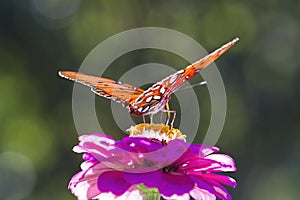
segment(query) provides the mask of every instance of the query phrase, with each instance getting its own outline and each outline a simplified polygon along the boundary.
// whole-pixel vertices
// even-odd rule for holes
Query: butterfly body
[[[165,95],[166,91],[166,89],[163,85],[159,84],[154,84],[154,85],[145,91],[131,104],[130,105],[129,103],[130,113],[138,115],[151,114],[155,114],[164,108],[166,103],[169,101],[170,97],[167,95]]]
[[[165,110],[165,106],[170,99],[171,94],[175,92],[185,82],[193,77],[197,73],[202,69],[203,69],[214,61],[238,41],[238,37],[232,41],[224,45],[220,48],[211,53],[198,61],[188,66],[187,67],[172,74],[160,81],[154,84],[145,91],[139,88],[137,88],[128,84],[124,84],[107,78],[100,77],[69,71],[60,71],[59,74],[62,77],[82,84],[90,87],[92,91],[96,94],[112,100],[116,102],[121,103],[124,107],[128,109],[131,114],[139,115],[143,115],[156,114],[157,112]]]

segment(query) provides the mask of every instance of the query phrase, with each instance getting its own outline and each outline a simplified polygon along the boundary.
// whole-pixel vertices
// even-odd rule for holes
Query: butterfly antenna
[[[181,88],[177,91],[188,89],[193,88],[197,86],[202,86],[207,84],[207,81],[203,81],[198,83],[182,88]]]

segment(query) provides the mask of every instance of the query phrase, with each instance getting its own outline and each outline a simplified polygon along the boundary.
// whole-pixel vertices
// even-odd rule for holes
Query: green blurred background
[[[239,170],[231,175],[238,180],[238,188],[229,190],[234,199],[252,200],[265,199],[279,200],[284,199],[299,199],[300,169],[300,119],[299,115],[300,87],[300,57],[299,53],[300,35],[300,1],[293,0],[239,1],[235,0],[225,1],[147,1],[136,0],[126,1],[34,0],[28,1],[10,0],[0,2],[1,23],[0,38],[0,183],[0,200],[75,199],[67,188],[68,183],[73,174],[78,171],[81,158],[70,150],[77,142],[77,135],[72,116],[72,83],[58,78],[57,71],[62,69],[77,70],[88,53],[100,42],[115,34],[133,28],[149,26],[163,27],[179,31],[193,38],[209,51],[213,50],[236,36],[241,37],[239,43],[216,62],[222,75],[226,89],[228,102],[226,124],[217,145],[225,153],[233,155]],[[179,69],[188,64],[185,60],[167,52],[152,50],[144,50],[130,53],[115,61],[105,75],[116,80],[127,70],[140,64],[151,62],[164,63]],[[109,109],[110,101],[97,97],[96,106],[101,115],[107,115],[106,119],[101,118],[100,122],[105,128],[105,132],[119,139],[126,135],[116,128]],[[210,114],[210,103],[207,88],[196,86],[195,90],[199,96],[202,121],[196,142],[200,142],[208,126]],[[202,78],[197,75],[192,81],[197,84]]]

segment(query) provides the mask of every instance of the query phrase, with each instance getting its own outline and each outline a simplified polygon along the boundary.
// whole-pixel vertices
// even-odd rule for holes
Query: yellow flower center
[[[142,123],[144,124],[140,124],[133,126],[126,130],[130,133],[130,137],[145,137],[159,140],[159,141],[168,143],[170,141],[174,139],[180,139],[186,141],[186,135],[182,134],[178,129],[172,128],[164,124],[152,124]]]

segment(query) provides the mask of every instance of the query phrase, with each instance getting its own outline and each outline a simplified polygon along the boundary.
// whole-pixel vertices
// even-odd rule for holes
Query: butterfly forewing
[[[165,105],[169,100],[172,93],[173,93],[188,80],[192,78],[195,74],[199,72],[200,70],[205,68],[219,57],[238,41],[238,37],[232,41],[224,45],[218,49],[201,59],[183,69],[176,72],[172,74],[160,81],[156,83],[152,86],[146,90],[136,99],[132,105],[133,109],[139,111],[134,113],[136,114],[150,113],[154,114],[163,109]]]
[[[128,84],[123,84],[117,81],[115,81],[111,79],[95,76],[80,73],[68,71],[62,71],[58,73],[60,76],[82,84],[90,87],[93,92],[100,96],[102,96],[106,98],[111,99],[117,102],[122,103],[123,106],[126,107],[131,103],[140,95],[145,91],[141,90],[143,89],[137,88]]]
[[[230,42],[224,45],[218,49],[192,64],[183,69],[172,74],[161,81],[153,85],[152,87],[156,87],[157,85],[161,85],[166,89],[164,94],[163,95],[168,97],[174,92],[181,86],[182,86],[184,82],[190,79],[197,73],[202,69],[206,68],[206,67],[217,59],[238,41],[238,37]]]

